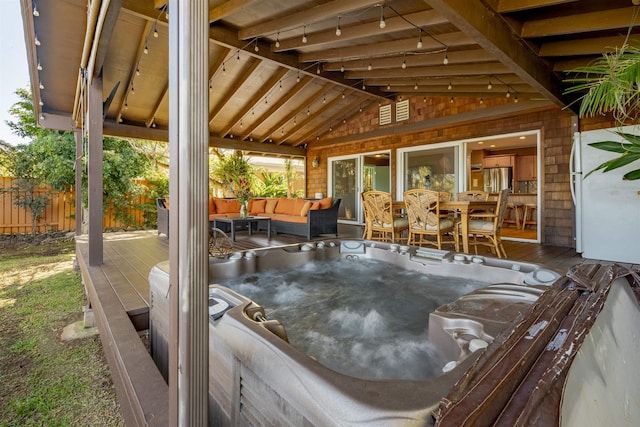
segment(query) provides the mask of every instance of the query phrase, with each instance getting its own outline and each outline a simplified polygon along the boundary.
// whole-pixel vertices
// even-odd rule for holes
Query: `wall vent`
[[[392,119],[391,104],[387,104],[389,105],[384,105],[379,107],[379,124],[382,125],[386,125],[391,124]]]
[[[409,101],[408,99],[406,100],[400,101],[396,103],[396,122],[404,121],[409,119]]]

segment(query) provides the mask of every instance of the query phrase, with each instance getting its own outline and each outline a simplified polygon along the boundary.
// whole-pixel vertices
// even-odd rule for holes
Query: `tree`
[[[18,158],[22,163],[16,164],[13,175],[18,178],[26,178],[30,184],[41,186],[49,186],[58,191],[67,191],[75,185],[75,167],[81,167],[83,171],[83,204],[87,205],[87,190],[86,163],[76,162],[75,145],[75,137],[73,133],[39,128],[35,125],[31,95],[27,89],[20,89],[15,92],[21,98],[9,111],[16,120],[7,122],[14,132],[23,137],[30,138],[32,142],[15,147]],[[104,199],[113,205],[115,218],[125,225],[132,225],[132,218],[129,212],[134,205],[133,199],[146,189],[136,182],[136,178],[142,177],[149,169],[149,162],[146,156],[133,148],[129,141],[117,138],[105,137],[103,141],[103,183]]]
[[[215,155],[210,164],[210,180],[224,192],[225,196],[235,197],[234,192],[234,186],[239,178],[248,182],[252,190],[255,186],[255,172],[252,165],[243,156],[241,151],[235,151],[231,153],[225,153],[215,149],[211,151]]]
[[[608,113],[612,114],[618,125],[622,125],[630,122],[637,124],[640,111],[640,49],[636,47],[625,44],[622,48],[612,53],[606,53],[591,65],[577,69],[572,71],[583,76],[566,80],[576,84],[569,88],[565,93],[585,93],[580,99],[579,117],[592,116]],[[604,141],[588,144],[595,148],[620,154],[620,156],[602,163],[584,177],[598,170],[607,172],[632,163],[640,159],[640,136],[621,132],[616,133],[628,142]],[[640,180],[640,167],[623,175],[624,180]]]

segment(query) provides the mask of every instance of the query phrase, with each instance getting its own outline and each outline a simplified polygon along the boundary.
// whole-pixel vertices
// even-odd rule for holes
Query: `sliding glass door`
[[[352,156],[330,158],[328,163],[329,171],[329,187],[332,197],[342,199],[339,210],[339,221],[345,223],[362,223],[361,193],[370,190],[390,191],[390,156],[388,152],[378,152]]]
[[[398,188],[398,198],[401,198],[404,191],[412,189],[427,189],[449,193],[453,196],[459,190],[460,173],[462,169],[459,164],[460,160],[459,146],[450,144],[446,146],[441,145],[430,147],[431,146],[414,147],[398,151],[401,163],[398,168],[399,173]]]

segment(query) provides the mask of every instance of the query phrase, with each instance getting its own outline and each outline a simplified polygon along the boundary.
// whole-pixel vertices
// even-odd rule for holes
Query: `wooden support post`
[[[103,262],[103,229],[102,225],[103,219],[103,124],[102,77],[94,77],[89,84],[88,118],[86,122],[88,126],[88,194],[89,225],[88,229],[89,251],[89,266],[100,266]]]
[[[208,0],[178,0],[169,2],[169,66],[169,113],[171,125],[169,129],[170,161],[170,193],[171,205],[169,247],[170,265],[169,398],[169,426],[208,426],[208,176],[208,95],[208,53],[209,47]]]

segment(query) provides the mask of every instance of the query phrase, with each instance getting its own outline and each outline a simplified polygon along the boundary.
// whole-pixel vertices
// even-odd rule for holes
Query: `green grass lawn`
[[[125,426],[119,411],[111,378],[98,336],[62,342],[59,337],[65,326],[82,319],[82,307],[86,302],[80,274],[73,270],[74,242],[67,239],[43,241],[39,245],[0,246],[0,426]]]

